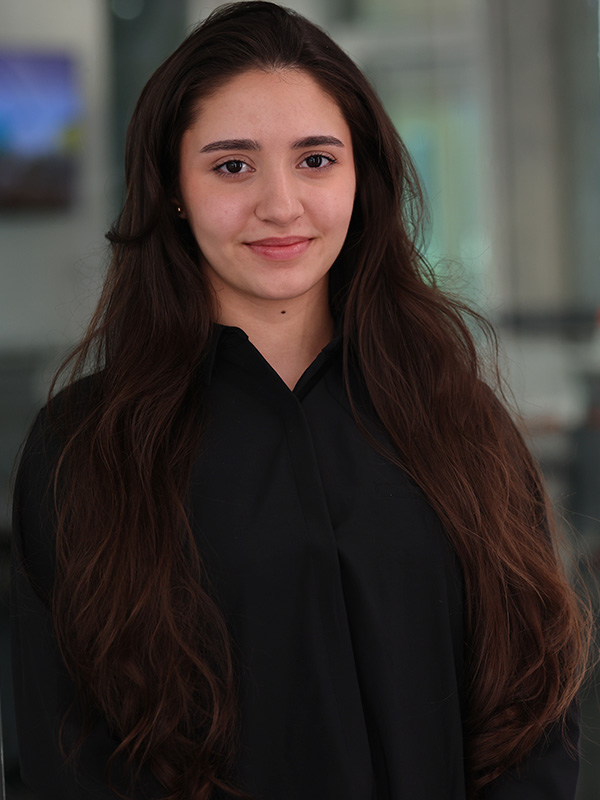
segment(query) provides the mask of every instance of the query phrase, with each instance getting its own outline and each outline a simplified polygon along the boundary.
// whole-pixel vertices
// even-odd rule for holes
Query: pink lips
[[[245,243],[251,250],[262,257],[272,260],[284,261],[292,259],[304,253],[308,248],[312,240],[306,237],[272,237]]]

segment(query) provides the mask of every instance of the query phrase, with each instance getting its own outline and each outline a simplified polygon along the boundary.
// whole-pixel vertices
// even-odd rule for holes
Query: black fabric
[[[356,425],[344,387],[339,340],[328,345],[291,392],[238,328],[218,328],[208,373],[201,389],[208,407],[208,429],[192,473],[189,495],[193,530],[217,600],[226,617],[234,641],[241,681],[242,736],[235,775],[242,786],[259,800],[465,800],[462,750],[463,608],[461,569],[438,520],[424,497],[402,470],[374,450]],[[53,527],[44,492],[56,451],[43,412],[26,448],[18,476],[15,497],[15,543],[36,586],[25,575],[18,557],[15,561],[12,604],[13,656],[23,779],[42,799],[114,798],[106,786],[103,767],[114,744],[102,720],[97,722],[79,757],[75,779],[72,768],[63,766],[57,743],[57,727],[74,692],[53,638],[46,598],[53,576]],[[536,749],[520,776],[512,774],[489,788],[488,800],[572,800],[578,768],[556,731]],[[147,774],[139,780],[135,798],[159,797],[159,788]]]

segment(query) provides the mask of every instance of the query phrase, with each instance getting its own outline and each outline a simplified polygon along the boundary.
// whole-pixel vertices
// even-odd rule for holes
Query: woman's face
[[[237,76],[201,103],[195,122],[183,135],[180,156],[180,204],[203,255],[203,266],[218,296],[221,321],[231,321],[231,310],[247,303],[258,306],[319,300],[327,293],[327,274],[344,243],[352,212],[356,183],[350,130],[339,108],[309,75],[296,69],[271,72],[252,70]]]

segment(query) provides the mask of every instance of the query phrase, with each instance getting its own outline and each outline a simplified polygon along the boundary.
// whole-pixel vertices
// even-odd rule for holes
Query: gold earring
[[[177,206],[177,211],[180,215],[182,211],[182,210],[180,206]]]

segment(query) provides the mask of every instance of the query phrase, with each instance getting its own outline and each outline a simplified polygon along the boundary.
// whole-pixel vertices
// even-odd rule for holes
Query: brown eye
[[[231,176],[251,171],[250,166],[240,159],[231,159],[220,164],[213,168],[215,172],[225,176],[229,175]]]
[[[307,168],[314,171],[321,171],[325,170],[332,165],[336,163],[336,159],[327,155],[315,153],[308,156],[302,161],[300,166],[303,168]]]
[[[313,168],[318,168],[322,166],[324,159],[324,157],[320,155],[311,155],[306,158],[306,163],[308,167]]]
[[[227,172],[234,173],[239,173],[243,168],[244,162],[237,160],[231,160],[220,166],[225,168]]]

